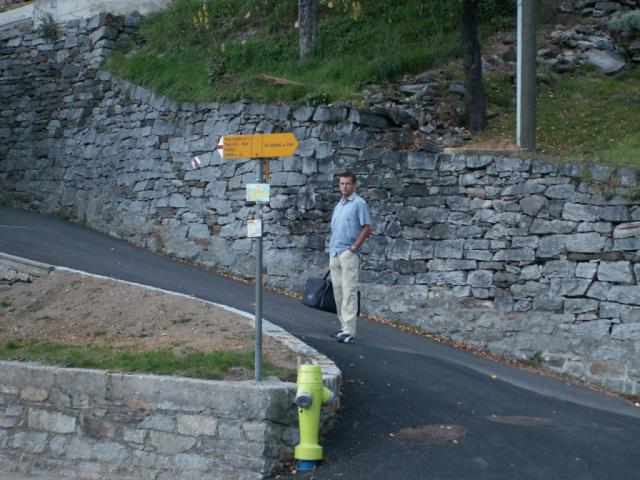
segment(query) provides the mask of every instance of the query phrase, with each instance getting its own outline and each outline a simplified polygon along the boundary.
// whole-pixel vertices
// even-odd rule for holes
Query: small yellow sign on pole
[[[217,147],[223,159],[254,158],[265,158],[284,157],[293,155],[297,149],[298,143],[293,133],[277,133],[275,134],[237,135],[226,135],[221,138]]]

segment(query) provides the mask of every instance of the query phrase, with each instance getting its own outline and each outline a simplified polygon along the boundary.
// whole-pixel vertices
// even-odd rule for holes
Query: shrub
[[[619,15],[613,17],[609,22],[608,27],[610,31],[621,34],[624,36],[628,36],[633,33],[640,33],[640,9],[638,9]]]

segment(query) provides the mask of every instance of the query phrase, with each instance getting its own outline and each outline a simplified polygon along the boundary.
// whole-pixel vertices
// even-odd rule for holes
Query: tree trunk
[[[312,53],[315,46],[315,42],[317,22],[318,0],[298,0],[298,14],[299,36],[299,48],[300,60],[304,59]]]
[[[465,122],[468,129],[474,133],[483,130],[486,125],[486,106],[482,75],[481,45],[478,38],[477,17],[477,7],[480,0],[463,0],[462,38],[463,62],[465,77]]]

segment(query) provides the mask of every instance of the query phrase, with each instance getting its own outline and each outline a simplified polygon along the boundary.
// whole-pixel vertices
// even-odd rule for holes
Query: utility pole
[[[536,38],[536,0],[517,0],[517,131],[516,135],[517,145],[524,149],[534,149],[536,145],[536,59],[537,55]]]

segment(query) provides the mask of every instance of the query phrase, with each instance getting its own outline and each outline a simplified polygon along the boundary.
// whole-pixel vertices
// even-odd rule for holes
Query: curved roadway
[[[504,365],[423,338],[360,319],[357,344],[343,346],[328,336],[338,326],[334,316],[304,307],[293,299],[264,291],[264,317],[281,326],[333,359],[343,372],[343,401],[335,426],[323,440],[326,459],[315,472],[305,474],[286,472],[278,478],[361,479],[586,480],[634,480],[640,478],[637,460],[640,431],[640,409],[619,398]],[[0,252],[188,294],[252,312],[255,288],[144,250],[108,236],[59,219],[0,206]]]

